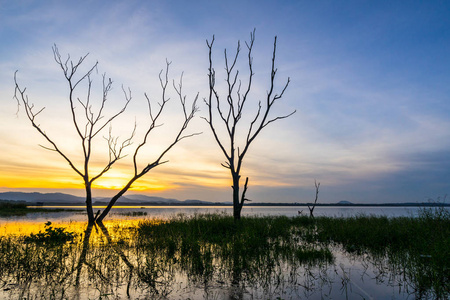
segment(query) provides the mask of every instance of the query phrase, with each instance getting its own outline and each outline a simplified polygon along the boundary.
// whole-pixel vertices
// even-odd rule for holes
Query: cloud
[[[291,83],[283,98],[272,111],[273,116],[284,115],[296,109],[297,113],[266,128],[251,147],[244,163],[242,177],[249,176],[253,195],[259,199],[301,199],[309,199],[315,177],[323,184],[322,199],[347,199],[365,201],[393,201],[430,194],[434,187],[439,194],[449,187],[445,159],[450,146],[449,59],[449,24],[445,8],[434,4],[410,4],[354,3],[342,5],[297,2],[219,3],[207,1],[180,6],[175,2],[129,2],[81,1],[76,7],[67,2],[7,2],[0,11],[0,38],[4,46],[0,50],[0,133],[3,170],[21,170],[25,177],[46,165],[60,171],[66,167],[64,160],[36,145],[45,142],[31,127],[21,111],[16,118],[16,105],[12,97],[14,91],[13,74],[18,69],[19,84],[26,87],[31,101],[38,107],[47,107],[39,117],[40,124],[65,150],[78,157],[79,141],[71,136],[73,130],[67,105],[67,84],[53,59],[51,46],[56,43],[64,57],[68,52],[74,60],[90,52],[84,68],[88,68],[98,60],[99,68],[93,79],[96,87],[101,86],[101,76],[104,72],[115,81],[108,105],[108,113],[112,113],[124,103],[121,85],[132,90],[133,99],[127,112],[113,125],[114,134],[127,137],[136,119],[138,126],[136,144],[148,123],[146,103],[142,94],[147,91],[156,107],[161,95],[158,75],[167,60],[172,61],[170,77],[177,79],[184,70],[184,89],[190,100],[200,91],[200,99],[208,95],[206,38],[216,37],[214,52],[216,72],[223,74],[223,49],[235,50],[237,39],[242,41],[241,75],[245,74],[245,41],[253,28],[257,26],[254,59],[255,79],[245,121],[250,120],[259,100],[264,99],[268,86],[274,34],[278,35],[277,54],[277,89],[281,88],[289,76]],[[171,161],[140,184],[164,184],[173,188],[174,195],[226,199],[230,193],[228,171],[219,166],[224,158],[203,120],[194,120],[191,132],[204,131],[203,135],[184,141],[166,157]],[[159,129],[139,159],[145,165],[171,138],[182,115],[173,89],[168,95],[172,99]],[[94,163],[101,163],[105,149],[100,138]],[[117,171],[127,171],[129,160],[117,165]],[[202,117],[207,108],[200,102]],[[40,161],[27,159],[34,156],[41,157]]]

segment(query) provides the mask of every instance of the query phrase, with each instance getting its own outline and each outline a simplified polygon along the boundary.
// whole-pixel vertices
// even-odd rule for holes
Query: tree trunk
[[[239,180],[240,176],[237,174],[232,174],[233,182],[233,187],[232,185],[233,193],[233,214],[235,221],[238,220],[240,220],[241,215],[241,211],[242,207],[240,203],[239,188]]]
[[[86,197],[86,207],[88,218],[88,222],[90,223],[94,223],[95,221],[92,204],[92,197],[91,184],[88,182],[85,183]]]
[[[131,180],[130,180],[126,186],[117,194],[111,199],[108,205],[98,217],[95,221],[98,223],[102,223],[103,220],[107,215],[116,202],[131,186],[137,179],[141,177],[142,176],[136,176]]]
[[[125,192],[118,194],[111,199],[108,205],[98,217],[95,221],[98,223],[102,223],[103,220],[107,215],[111,209],[114,205],[115,203]]]

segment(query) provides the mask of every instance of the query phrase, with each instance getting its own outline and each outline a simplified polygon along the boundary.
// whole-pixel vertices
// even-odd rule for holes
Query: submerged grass
[[[198,215],[191,217],[180,215],[164,223],[157,224],[142,222],[139,227],[140,242],[155,251],[161,251],[172,257],[180,257],[191,273],[203,274],[209,270],[208,265],[217,260],[227,274],[251,277],[251,274],[259,274],[259,269],[269,273],[277,267],[275,262],[282,260],[287,261],[292,265],[301,264],[325,264],[333,262],[333,256],[329,247],[339,246],[345,252],[355,255],[369,256],[373,259],[387,261],[389,265],[387,272],[399,269],[418,295],[430,293],[436,298],[445,298],[450,295],[449,279],[450,267],[450,217],[448,208],[422,208],[418,217],[399,217],[393,218],[363,215],[344,218],[334,218],[326,217],[312,218],[301,216],[292,218],[284,217],[246,217],[236,223],[231,216],[214,214],[210,215]]]
[[[418,217],[401,217],[393,218],[369,216],[360,216],[344,218],[333,218],[321,217],[316,219],[316,232],[309,232],[308,239],[328,244],[332,243],[341,245],[347,252],[359,254],[369,253],[374,257],[386,257],[393,268],[401,268],[406,276],[413,282],[417,290],[433,290],[435,298],[444,298],[450,295],[450,211],[442,206],[437,208],[425,208],[421,210]]]
[[[235,223],[233,217],[223,214],[206,214],[189,217],[179,215],[164,223],[156,224],[149,222],[142,222],[139,227],[139,244],[150,252],[159,252],[179,263],[182,269],[191,275],[191,279],[198,281],[210,280],[214,274],[220,274],[218,277],[234,282],[244,280],[252,282],[264,278],[263,282],[270,282],[281,269],[281,265],[285,262],[294,269],[298,268],[302,265],[311,264],[325,266],[333,261],[331,251],[324,246],[312,243],[304,244],[295,232],[294,224],[298,221],[287,217],[247,217]]]
[[[142,222],[139,227],[140,240],[143,244],[172,252],[179,250],[184,253],[188,253],[200,247],[210,247],[221,250],[221,255],[233,255],[237,253],[242,256],[251,257],[273,249],[281,254],[285,254],[289,251],[304,247],[295,231],[294,226],[298,223],[298,219],[283,216],[279,217],[247,217],[235,223],[233,217],[223,214],[206,214],[189,217],[179,215],[165,223]],[[310,252],[315,250],[312,246],[308,245]]]
[[[122,223],[99,228],[88,227],[82,235],[48,223],[42,232],[24,235],[0,236],[0,288],[4,290],[11,288],[26,289],[29,294],[36,290],[43,294],[40,299],[52,298],[54,293],[64,298],[75,286],[80,293],[95,286],[99,293],[91,293],[89,298],[97,298],[107,294],[119,296],[119,290],[125,286],[127,297],[135,290],[137,294],[144,293],[146,298],[164,299],[173,292],[176,278],[182,277],[184,282],[197,286],[241,286],[241,291],[256,286],[265,295],[275,295],[267,298],[276,298],[286,290],[315,284],[299,283],[299,276],[311,275],[308,280],[316,280],[328,271],[333,272],[336,250],[380,266],[386,274],[397,274],[413,291],[414,297],[444,299],[449,297],[450,218],[448,209],[423,209],[418,217],[391,218],[368,216],[359,216],[348,218],[310,217],[300,216],[292,218],[281,216],[247,217],[236,223],[231,215],[219,214],[210,214],[190,216],[178,215],[168,220],[146,220],[139,223]]]

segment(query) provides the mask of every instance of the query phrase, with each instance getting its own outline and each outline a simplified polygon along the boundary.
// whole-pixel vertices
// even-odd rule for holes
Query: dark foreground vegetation
[[[450,212],[443,208],[423,209],[420,216],[395,218],[360,216],[350,218],[308,217],[247,217],[236,223],[232,216],[213,214],[189,217],[179,215],[167,221],[159,220],[144,220],[137,226],[121,226],[120,223],[85,227],[77,232],[69,228],[54,227],[48,222],[44,231],[26,236],[0,236],[0,298],[53,299],[117,299],[129,297],[133,299],[199,298],[262,299],[335,298],[360,298],[352,284],[357,278],[351,274],[359,265],[365,284],[382,285],[386,289],[391,288],[390,296],[397,298],[446,299],[450,296],[449,280],[450,260]],[[349,262],[353,263],[352,270],[344,266]],[[368,273],[374,274],[375,278],[367,278]]]

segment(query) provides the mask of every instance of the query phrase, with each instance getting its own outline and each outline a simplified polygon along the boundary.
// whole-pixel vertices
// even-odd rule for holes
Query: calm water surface
[[[179,214],[191,215],[209,213],[223,213],[232,215],[232,206],[145,206],[141,207],[131,206],[118,206],[113,208],[107,218],[108,220],[123,219],[124,215],[138,212],[141,216],[126,216],[126,218],[138,219],[146,219],[161,218],[166,219]],[[314,211],[314,216],[320,216],[343,217],[361,215],[361,214],[393,217],[406,216],[417,216],[419,209],[418,207],[317,207]],[[86,221],[87,217],[83,206],[44,206],[43,208],[59,208],[77,210],[75,211],[44,213],[32,213],[28,214],[24,217],[0,217],[0,223],[5,223],[17,221],[45,222],[49,220],[54,222],[79,221]],[[242,216],[265,216],[269,215],[274,216],[298,216],[299,212],[305,215],[309,214],[308,207],[284,207],[280,206],[254,207],[249,206],[242,209]],[[101,206],[93,207],[96,210],[105,208]]]

